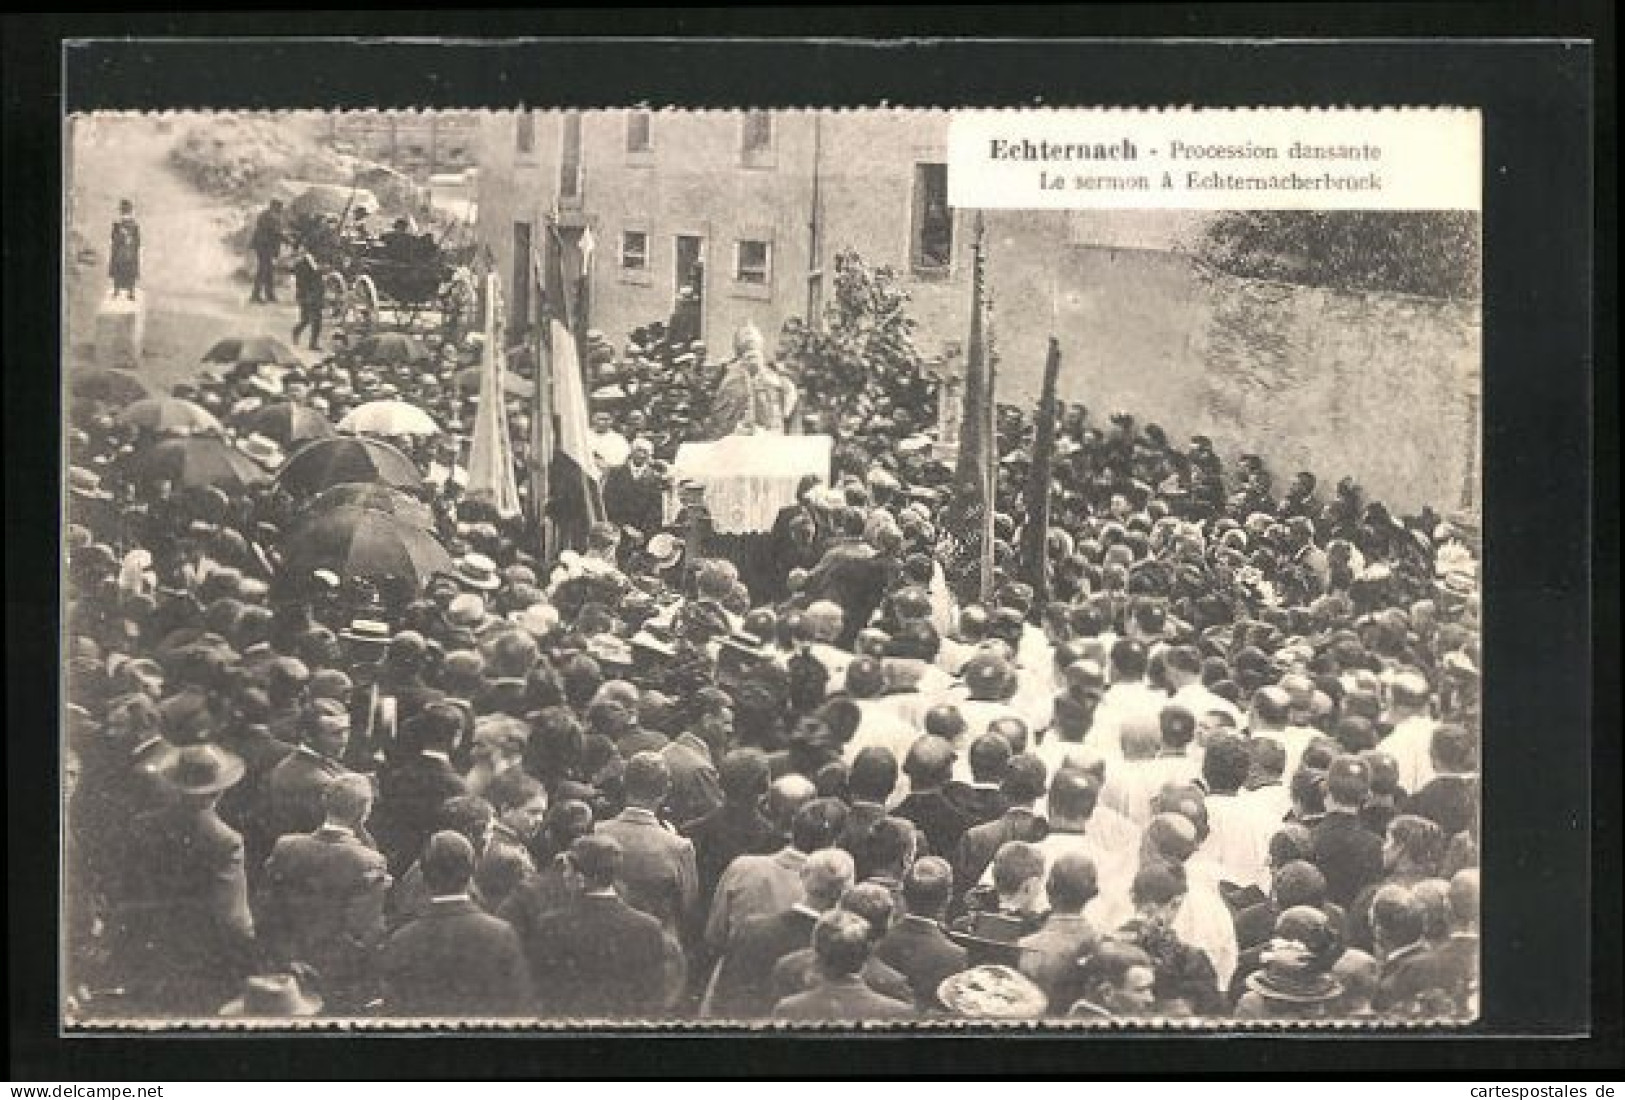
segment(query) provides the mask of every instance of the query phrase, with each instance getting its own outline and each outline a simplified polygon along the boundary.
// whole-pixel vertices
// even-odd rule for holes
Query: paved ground
[[[135,202],[143,238],[141,289],[147,314],[142,370],[165,388],[194,374],[202,354],[216,341],[227,336],[273,334],[287,341],[296,316],[290,285],[283,288],[284,302],[274,306],[249,305],[246,258],[228,249],[223,238],[245,213],[232,205],[200,194],[168,166],[167,155],[176,138],[157,120],[121,118],[116,120],[76,120],[73,136],[70,197],[65,213],[70,231],[66,275],[67,343],[69,362],[93,358],[96,312],[104,306],[110,288],[106,275],[108,233],[121,197]],[[83,263],[74,253],[79,244],[94,248],[94,257]]]

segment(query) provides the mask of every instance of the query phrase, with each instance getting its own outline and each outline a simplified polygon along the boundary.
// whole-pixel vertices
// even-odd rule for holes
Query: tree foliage
[[[1480,294],[1480,217],[1476,212],[1454,211],[1394,212],[1356,211],[1246,211],[1221,214],[1208,224],[1195,249],[1199,259],[1214,268],[1233,275],[1351,291],[1378,291],[1456,300],[1476,300]]]
[[[832,299],[825,308],[821,327],[794,316],[786,321],[780,339],[779,359],[794,372],[805,408],[823,410],[838,417],[883,415],[907,420],[917,427],[935,422],[937,379],[929,372],[913,338],[917,323],[906,313],[910,297],[892,267],[871,267],[850,247],[835,256]]]

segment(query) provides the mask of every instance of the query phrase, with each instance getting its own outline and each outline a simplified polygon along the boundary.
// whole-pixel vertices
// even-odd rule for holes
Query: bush
[[[298,124],[283,121],[226,115],[195,123],[183,133],[170,152],[171,165],[198,190],[213,197],[252,203],[267,198],[281,179],[294,178],[323,182],[348,182],[350,171],[345,160],[304,134]]]

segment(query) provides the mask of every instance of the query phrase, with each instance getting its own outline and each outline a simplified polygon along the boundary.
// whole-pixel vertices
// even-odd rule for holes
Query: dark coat
[[[383,912],[385,896],[391,881],[383,856],[353,835],[325,826],[309,835],[289,835],[278,840],[265,868],[265,883],[257,907],[262,945],[280,962],[303,962],[313,966],[322,977],[323,987],[330,994],[359,981],[368,971],[385,931]]]
[[[775,1002],[815,988],[820,981],[815,954],[812,947],[808,946],[783,957],[775,965],[771,976]],[[915,1003],[915,994],[906,977],[872,954],[864,963],[858,975],[863,982],[877,993],[908,1004]]]
[[[945,979],[966,969],[968,964],[968,950],[951,940],[937,923],[923,918],[906,917],[887,933],[876,948],[876,956],[905,977],[914,993],[916,1003],[922,1007],[938,1007],[937,990]]]
[[[111,278],[119,286],[133,286],[140,276],[141,233],[139,223],[133,218],[122,218],[113,223],[111,232],[109,272]]]
[[[773,1007],[772,1014],[776,1019],[833,1022],[863,1020],[908,1018],[915,1014],[912,1004],[880,995],[873,991],[858,975],[826,980],[814,989],[782,1000]]]
[[[892,815],[911,821],[925,838],[929,850],[918,855],[931,854],[951,859],[957,854],[960,840],[971,825],[982,823],[971,821],[961,804],[950,798],[944,790],[934,789],[913,792],[894,808]]]
[[[623,464],[610,469],[604,478],[603,497],[606,514],[610,522],[635,528],[647,538],[663,528],[665,491],[662,479],[651,471],[640,478],[634,474],[629,465]]]
[[[713,762],[708,747],[695,735],[684,733],[660,750],[671,776],[671,784],[666,806],[670,819],[679,822],[693,821],[717,808],[723,802],[717,768]]]
[[[1364,828],[1355,815],[1344,813],[1326,813],[1313,828],[1313,846],[1314,862],[1326,879],[1328,899],[1341,906],[1348,906],[1362,889],[1381,878],[1383,873],[1383,840]]]
[[[993,821],[1001,816],[1009,806],[1001,790],[993,787],[977,787],[954,779],[943,787],[944,798],[965,817],[968,823],[967,828]],[[957,850],[957,842],[955,848],[940,854],[950,859]]]
[[[386,1010],[390,1015],[420,1017],[496,1017],[528,1014],[532,1010],[528,967],[515,930],[506,922],[484,912],[470,899],[442,899],[434,901],[426,914],[397,931],[384,946],[380,964]]]
[[[269,822],[273,837],[310,833],[322,825],[325,819],[325,791],[333,779],[349,773],[343,764],[323,756],[302,745],[285,757],[270,773],[267,780],[267,802]]]
[[[748,854],[771,854],[783,847],[784,839],[767,819],[753,806],[724,804],[685,825],[681,832],[694,843],[700,897],[707,899],[712,897],[724,871],[738,856]]]
[[[739,929],[720,964],[715,983],[710,1016],[721,1019],[753,1019],[767,1016],[774,1007],[771,980],[773,968],[781,958],[810,945],[817,917],[803,909],[793,908],[780,913],[748,919]]]
[[[281,250],[286,234],[285,225],[281,216],[268,209],[258,215],[250,240],[250,247],[254,252],[274,256]]]
[[[658,920],[625,904],[615,895],[580,895],[565,907],[539,917],[523,942],[544,1013],[559,1018],[646,1018],[659,1015],[664,988],[664,937]]]
[[[419,855],[424,844],[436,828],[441,808],[448,799],[467,793],[466,783],[447,761],[417,753],[383,772],[379,781],[379,796],[374,816],[374,829],[392,872],[399,876]]]
[[[841,606],[844,613],[842,634],[834,641],[838,647],[850,650],[860,632],[883,602],[899,570],[896,562],[889,557],[865,551],[853,543],[839,543],[826,552],[823,559],[808,577],[804,591],[813,600],[828,599]]]
[[[242,839],[210,809],[176,803],[128,822],[120,869],[121,882],[110,914],[109,929],[114,957],[134,998],[144,1009],[168,1016],[213,1015],[239,988],[253,964],[253,921],[249,906]]]
[[[962,838],[954,865],[956,890],[963,895],[976,887],[1001,846],[1012,841],[1034,843],[1044,838],[1048,832],[1047,820],[1028,809],[1017,807],[1006,810],[998,819],[969,829]]]
[[[1407,801],[1404,811],[1436,822],[1447,838],[1463,831],[1476,836],[1478,827],[1480,799],[1480,784],[1477,776],[1440,775],[1428,782]]]
[[[696,904],[698,888],[693,844],[669,829],[647,810],[628,808],[611,820],[600,823],[595,831],[617,840],[622,849],[622,865],[618,891],[628,904],[659,919],[668,932],[677,933]]]

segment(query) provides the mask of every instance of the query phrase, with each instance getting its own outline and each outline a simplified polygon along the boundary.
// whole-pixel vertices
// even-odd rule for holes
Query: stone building
[[[680,300],[704,339],[721,353],[736,328],[750,321],[772,338],[789,316],[819,316],[831,290],[833,256],[846,247],[903,275],[922,353],[931,357],[957,350],[967,332],[972,213],[947,206],[947,113],[932,111],[604,111],[515,113],[485,117],[479,143],[479,232],[508,288],[511,323],[525,327],[535,306],[530,251],[562,253],[572,277],[582,271],[580,302],[586,322],[618,343],[637,325],[672,319]],[[1025,404],[1036,398],[1049,334],[1060,336],[1065,357],[1059,392],[1104,416],[1119,407],[1161,424],[1173,436],[1207,433],[1222,451],[1266,454],[1283,479],[1302,467],[1329,484],[1348,472],[1395,505],[1455,508],[1476,495],[1480,321],[1477,305],[1281,286],[1214,275],[1193,262],[1184,245],[1200,227],[1199,214],[991,211],[986,214],[987,269],[999,357],[1000,400]]]

